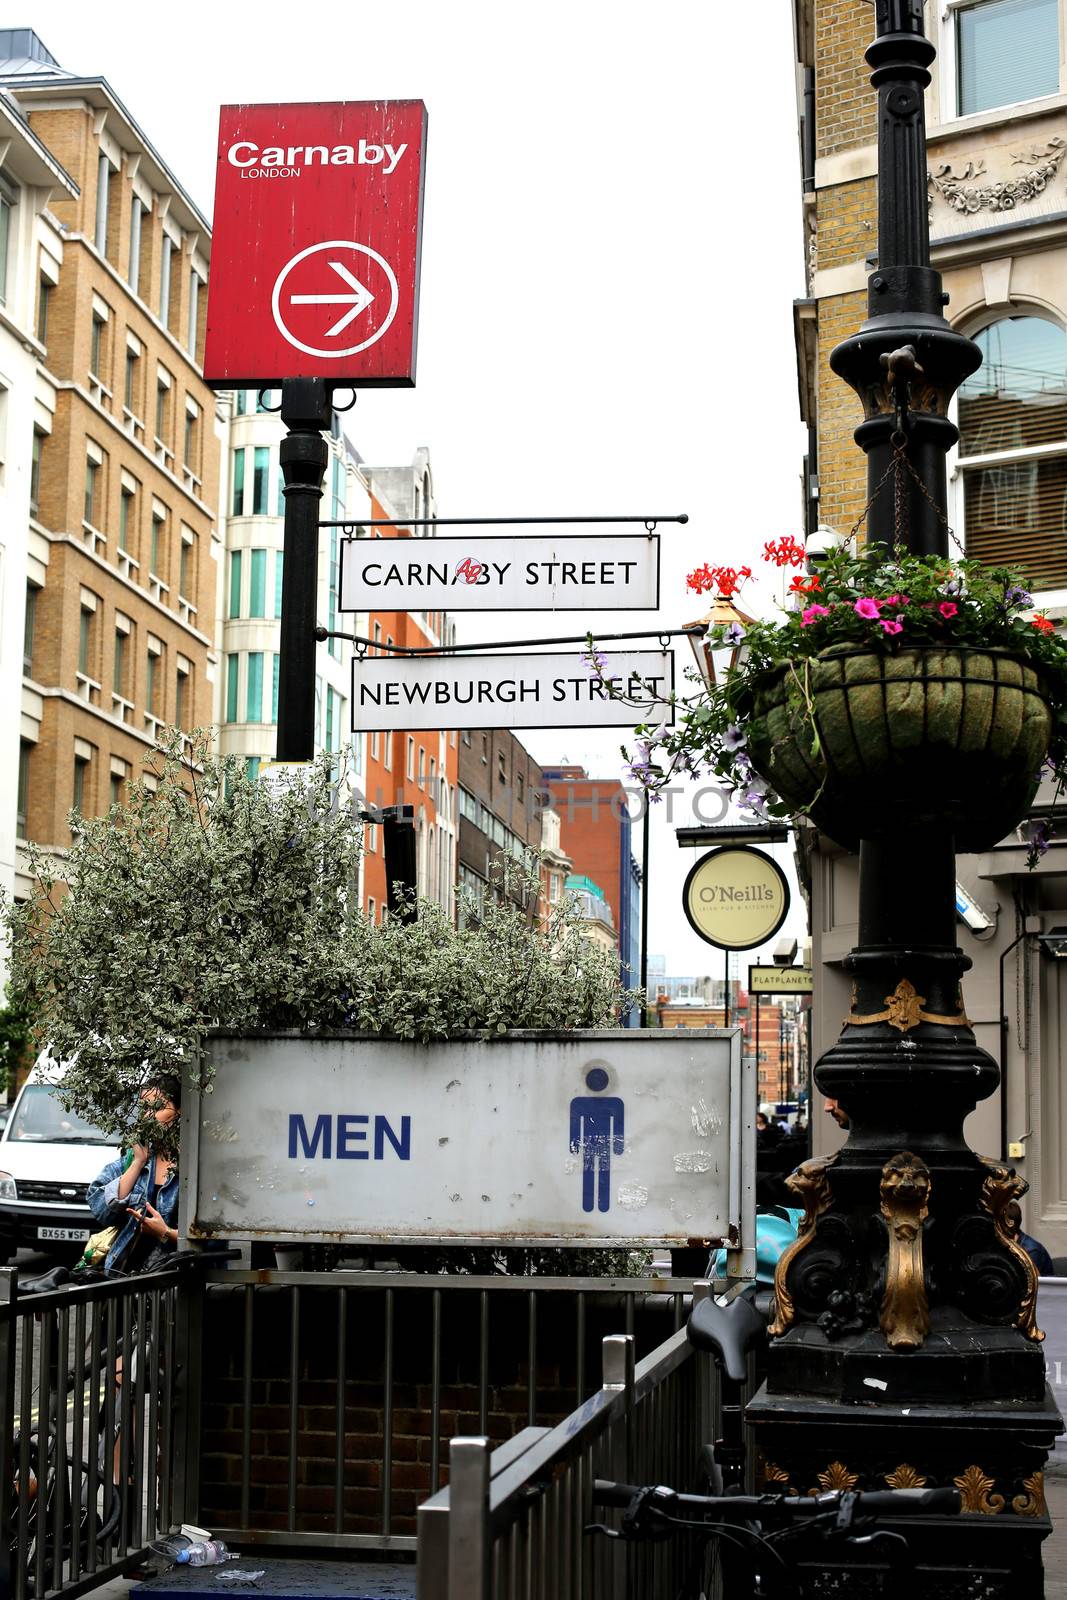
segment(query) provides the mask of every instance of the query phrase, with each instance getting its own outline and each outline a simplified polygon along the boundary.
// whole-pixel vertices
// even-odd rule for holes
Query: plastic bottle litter
[[[179,1561],[183,1553],[187,1551],[195,1541],[191,1538],[180,1533],[163,1536],[151,1541],[149,1547],[154,1554],[173,1564]]]
[[[220,1540],[208,1539],[191,1543],[179,1552],[176,1559],[179,1564],[197,1567],[213,1565],[239,1559],[237,1553],[229,1552],[225,1543]]]

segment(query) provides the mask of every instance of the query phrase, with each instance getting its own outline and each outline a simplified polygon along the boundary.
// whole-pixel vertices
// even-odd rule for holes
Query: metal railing
[[[19,1296],[17,1268],[0,1268],[0,1592],[19,1600],[57,1595],[76,1596],[112,1578],[134,1563],[158,1532],[181,1520],[182,1485],[173,1465],[182,1455],[176,1433],[175,1395],[183,1362],[184,1324],[180,1275],[176,1270],[63,1287],[41,1294]]]
[[[642,1354],[684,1325],[693,1284],[682,1278],[527,1278],[370,1272],[222,1269],[208,1273],[203,1282],[201,1393],[191,1397],[185,1516],[234,1544],[415,1551],[417,1506],[445,1481],[449,1439],[476,1430],[501,1442],[524,1426],[552,1426],[587,1396],[603,1332],[621,1328],[634,1337]]]
[[[598,1477],[638,1483],[661,1482],[695,1487],[701,1445],[714,1437],[715,1379],[711,1357],[694,1349],[680,1328],[635,1367],[633,1336],[620,1334],[603,1339],[603,1387],[554,1428],[529,1428],[495,1451],[486,1437],[453,1438],[449,1455],[450,1483],[418,1509],[417,1600],[670,1600],[684,1592],[699,1593],[697,1546],[682,1537],[662,1544],[632,1546],[585,1533],[586,1524],[618,1517],[592,1506],[592,1483]]]

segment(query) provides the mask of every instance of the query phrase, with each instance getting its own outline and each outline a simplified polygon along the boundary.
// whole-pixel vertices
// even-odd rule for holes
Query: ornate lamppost
[[[907,1529],[917,1569],[904,1577],[885,1544],[857,1550],[843,1572],[810,1552],[805,1595],[895,1595],[904,1585],[912,1599],[1025,1600],[1044,1594],[1039,1546],[1049,1530],[1041,1471],[1061,1422],[1047,1387],[1036,1313],[1037,1272],[1006,1224],[1005,1210],[1026,1186],[1009,1168],[971,1152],[962,1134],[965,1117],[999,1082],[997,1063],[977,1045],[963,1006],[960,978],[971,963],[956,946],[954,850],[988,848],[1020,819],[1010,808],[950,789],[940,816],[935,803],[919,826],[901,811],[890,828],[859,818],[860,884],[859,942],[846,961],[854,981],[852,1007],[840,1037],[815,1068],[817,1085],[848,1114],[850,1135],[838,1155],[806,1162],[789,1181],[806,1208],[800,1236],[779,1265],[767,1380],[749,1407],[768,1487],[798,1491],[956,1484],[965,1514]],[[930,265],[923,91],[935,51],[923,33],[923,0],[876,0],[876,37],[866,54],[878,94],[879,257],[869,281],[869,320],[831,354],[831,367],[860,395],[865,415],[855,437],[867,455],[870,508],[867,539],[876,560],[903,543],[912,554],[948,556],[945,457],[958,435],[947,414],[956,387],[981,364],[977,345],[953,331],[944,317],[941,277]]]

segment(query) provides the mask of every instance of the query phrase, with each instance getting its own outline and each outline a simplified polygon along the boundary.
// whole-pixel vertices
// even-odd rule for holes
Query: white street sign
[[[672,651],[609,651],[605,673],[616,681],[628,698],[615,701],[575,649],[565,654],[526,655],[481,653],[468,656],[378,656],[352,660],[352,731],[566,727],[630,727],[643,720],[673,722],[673,709],[657,704],[654,696],[668,697],[674,688],[674,660]]]
[[[380,540],[352,539],[341,542],[340,608],[352,612],[372,610],[450,611],[655,610],[659,603],[660,540],[658,535],[520,536],[481,535],[477,531],[462,536]]]
[[[182,1231],[196,1238],[473,1243],[683,1245],[693,1239],[751,1245],[751,1170],[753,1139],[743,1109],[756,1104],[754,1082],[743,1090],[739,1029],[726,1030],[592,1031],[569,1035],[515,1034],[496,1039],[421,1045],[363,1036],[211,1036],[205,1044],[214,1075],[210,1096],[187,1095],[182,1167]]]

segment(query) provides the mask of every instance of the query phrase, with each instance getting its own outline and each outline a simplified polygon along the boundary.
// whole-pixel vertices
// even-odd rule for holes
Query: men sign
[[[674,691],[674,663],[671,651],[622,651],[609,655],[605,673],[617,682],[627,698],[613,699],[604,685],[574,651],[563,654],[493,654],[362,657],[352,660],[352,731],[519,728],[595,726],[629,728],[642,719],[660,721],[666,708],[659,703]],[[673,707],[666,720],[673,721]]]
[[[378,541],[351,539],[341,543],[340,607],[347,612],[380,609],[420,611],[613,610],[654,610],[659,606],[659,535],[481,537],[476,535]]]
[[[210,384],[274,384],[286,378],[322,377],[347,386],[414,383],[427,110],[421,101],[231,105],[221,109],[205,364],[205,378]]]
[[[182,1156],[182,1228],[198,1238],[469,1243],[682,1245],[719,1239],[737,1248],[752,1245],[754,1063],[741,1064],[740,1030],[668,1030],[646,1033],[623,1029],[552,1034],[531,1032],[426,1045],[354,1035],[208,1036],[205,1049],[213,1087],[209,1096],[187,1091]]]

